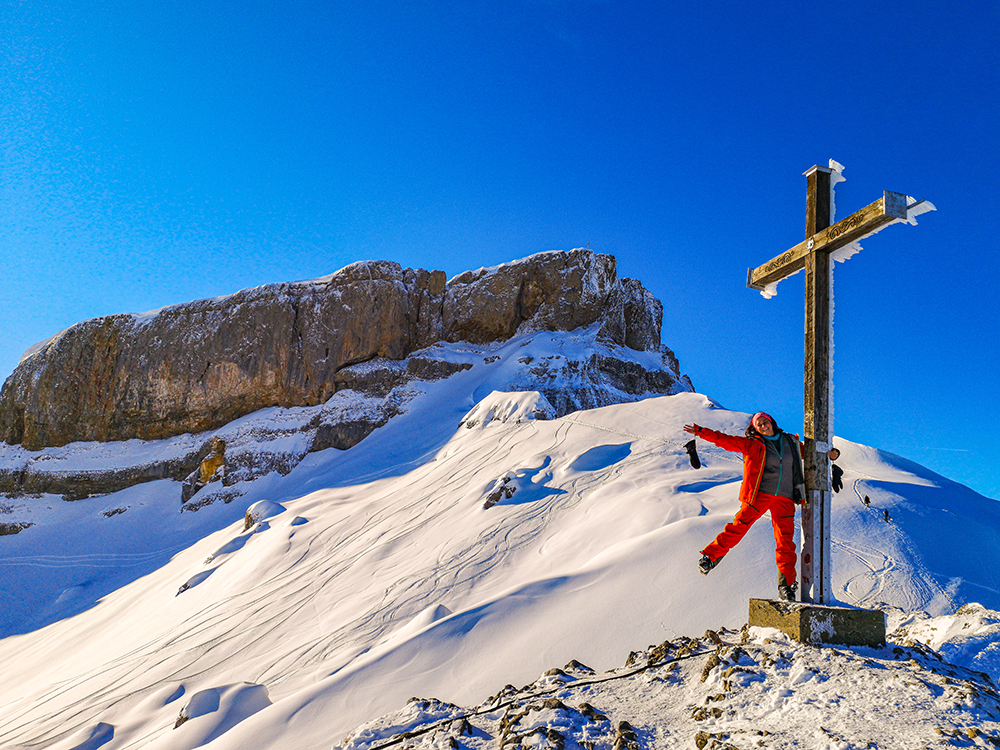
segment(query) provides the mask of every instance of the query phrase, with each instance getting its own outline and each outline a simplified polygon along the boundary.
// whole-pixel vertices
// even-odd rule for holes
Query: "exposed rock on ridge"
[[[151,440],[214,429],[267,406],[317,406],[344,388],[385,394],[396,383],[366,383],[355,366],[374,360],[398,361],[439,341],[485,343],[506,340],[515,334],[543,330],[571,330],[601,322],[599,339],[637,350],[661,351],[675,365],[674,355],[660,346],[661,304],[636,280],[617,278],[615,257],[584,250],[544,253],[493,268],[466,272],[446,283],[444,272],[407,269],[388,261],[355,263],[322,280],[261,286],[224,297],[177,305],[144,315],[115,315],[79,323],[29,352],[0,391],[0,440],[32,450],[79,441]],[[448,376],[448,363],[410,359],[399,378]],[[646,379],[639,386],[632,373],[623,372],[624,392],[665,391],[675,384]]]
[[[156,439],[215,428],[263,407],[320,404],[337,390],[336,374],[343,366],[380,356],[398,359],[435,339],[431,311],[440,305],[444,290],[444,273],[403,270],[398,263],[357,263],[322,281],[293,284],[276,284],[242,291],[227,297],[177,305],[149,315],[119,315],[85,321],[58,335],[22,361],[0,392],[0,440],[34,449],[84,440]]]

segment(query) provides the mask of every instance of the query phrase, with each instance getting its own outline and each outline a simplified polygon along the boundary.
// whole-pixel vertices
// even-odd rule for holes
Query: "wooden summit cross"
[[[913,217],[935,208],[927,201],[916,201],[903,194],[885,191],[882,198],[831,226],[835,165],[837,177],[843,168],[831,160],[829,168],[815,166],[807,171],[807,207],[806,240],[759,267],[748,270],[747,286],[771,297],[778,281],[805,268],[805,362],[804,433],[805,453],[803,464],[808,500],[802,511],[801,587],[803,601],[821,604],[831,603],[831,542],[830,521],[832,500],[828,452],[831,438],[830,420],[831,284],[833,260],[830,255],[897,221],[913,222]]]

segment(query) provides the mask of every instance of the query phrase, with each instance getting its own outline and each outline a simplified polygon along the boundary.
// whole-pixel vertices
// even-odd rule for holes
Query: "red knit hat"
[[[764,417],[768,419],[773,427],[776,428],[777,424],[772,416],[765,412],[757,412],[751,417],[750,424],[753,427],[758,417]]]

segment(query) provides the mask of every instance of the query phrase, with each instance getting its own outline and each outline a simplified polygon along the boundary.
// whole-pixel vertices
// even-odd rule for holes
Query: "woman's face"
[[[762,415],[757,415],[754,420],[754,428],[762,435],[770,437],[775,434],[771,420]]]

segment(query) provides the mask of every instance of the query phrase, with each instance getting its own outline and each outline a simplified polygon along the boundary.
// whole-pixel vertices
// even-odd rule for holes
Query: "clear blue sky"
[[[7,377],[25,348],[82,319],[119,312],[137,312],[266,283],[322,276],[356,260],[382,258],[453,274],[547,250],[585,246],[618,256],[620,275],[640,278],[664,303],[663,336],[699,389],[733,409],[771,411],[786,428],[802,425],[803,276],[783,282],[770,301],[745,288],[746,272],[804,238],[805,169],[834,157],[847,167],[836,197],[841,218],[891,190],[930,200],[939,208],[914,226],[890,226],[836,272],[836,434],[904,455],[997,499],[1000,495],[997,374],[1000,265],[997,237],[1000,3],[649,3],[542,0],[398,2],[76,2],[0,3],[0,377]]]

